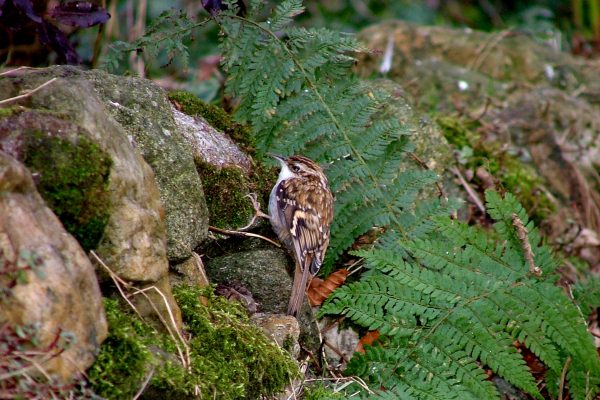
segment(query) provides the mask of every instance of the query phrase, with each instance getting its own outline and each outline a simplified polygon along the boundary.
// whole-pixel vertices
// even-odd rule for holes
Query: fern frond
[[[415,148],[410,142],[410,131],[389,114],[389,95],[373,90],[349,74],[353,52],[361,48],[352,38],[327,30],[315,30],[290,27],[292,17],[301,9],[299,1],[285,1],[277,7],[270,23],[250,21],[236,16],[224,17],[223,65],[228,70],[227,93],[241,98],[235,117],[252,124],[259,153],[274,151],[284,154],[301,153],[328,165],[327,174],[337,199],[326,266],[330,266],[359,236],[376,226],[386,231],[372,250],[357,253],[364,258],[367,271],[359,281],[338,288],[322,307],[320,314],[341,314],[354,323],[371,330],[380,330],[384,345],[368,347],[365,355],[354,358],[351,364],[370,384],[383,390],[378,394],[420,399],[453,398],[499,398],[496,388],[487,381],[482,367],[488,367],[515,386],[540,399],[535,379],[512,343],[518,339],[540,357],[555,377],[568,357],[577,360],[577,370],[596,377],[599,365],[590,337],[576,308],[552,283],[552,272],[558,264],[525,211],[513,196],[487,192],[488,213],[495,221],[496,236],[447,218],[447,212],[455,205],[432,199],[416,205],[417,198],[438,179],[436,174],[408,161],[407,154]],[[531,259],[543,276],[531,276]],[[579,379],[567,377],[579,386]]]
[[[301,0],[285,0],[275,7],[275,11],[272,18],[266,22],[267,26],[274,31],[279,31],[288,26],[292,22],[294,17],[300,14],[304,11]]]

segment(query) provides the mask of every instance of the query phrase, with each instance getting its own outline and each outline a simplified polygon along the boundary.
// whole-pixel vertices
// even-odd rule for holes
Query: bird
[[[285,157],[274,154],[268,154],[279,161],[281,168],[278,178],[271,192],[269,200],[269,218],[272,226],[279,239],[295,257],[295,270],[291,296],[288,306],[287,315],[296,316],[301,306],[309,280],[317,274],[323,262],[330,239],[330,227],[333,217],[334,198],[330,189],[327,177],[320,166],[309,158],[299,155]]]

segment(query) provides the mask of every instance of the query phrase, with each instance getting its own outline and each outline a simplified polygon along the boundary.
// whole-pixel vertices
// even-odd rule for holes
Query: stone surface
[[[280,347],[291,352],[294,357],[298,356],[300,352],[300,346],[298,342],[300,334],[300,327],[296,318],[288,315],[280,314],[268,314],[260,313],[252,316],[251,320],[253,324],[261,328],[266,335],[270,338]]]
[[[356,331],[349,327],[340,328],[339,322],[326,317],[319,321],[319,326],[321,330],[325,343],[323,347],[324,352],[329,364],[337,368],[344,369],[347,363],[352,357],[356,350],[359,342],[359,337]]]
[[[283,249],[271,248],[257,248],[213,258],[205,262],[206,272],[212,283],[222,283],[236,280],[249,289],[258,304],[258,311],[275,314],[285,314],[290,296],[293,279],[291,273],[293,266],[293,261]],[[306,299],[306,297],[298,316],[301,332],[301,342],[308,348],[315,350],[319,347],[319,336],[314,317]]]
[[[163,90],[148,80],[114,76],[98,70],[84,72],[83,76],[94,85],[94,89],[110,115],[124,127],[131,141],[154,171],[165,213],[165,220],[167,235],[167,254],[170,262],[180,262],[191,256],[192,250],[206,238],[208,230],[208,213],[202,189],[202,184],[196,172],[192,154],[192,149],[185,140],[173,117],[172,107]]]
[[[219,168],[231,166],[235,166],[240,168],[247,174],[251,171],[252,165],[249,156],[242,152],[236,144],[226,135],[211,126],[201,116],[190,116],[179,111],[173,107],[172,111],[176,123],[182,134],[187,142],[192,147],[194,159],[197,163],[207,163]]]
[[[0,298],[0,326],[6,323],[17,326],[33,325],[38,328],[40,348],[48,347],[61,332],[71,334],[74,339],[69,347],[61,354],[43,363],[43,354],[37,360],[47,372],[66,382],[76,374],[90,366],[101,342],[106,338],[107,327],[98,284],[93,267],[76,240],[64,230],[60,222],[47,206],[36,190],[31,176],[27,169],[13,157],[0,150],[0,260],[4,266],[17,263],[17,259],[27,252],[40,259],[40,275],[31,270],[25,271],[26,282],[17,283],[12,287],[9,276],[0,274],[0,287],[2,291]]]
[[[10,97],[22,90],[35,88],[55,76],[56,81],[27,99],[27,107],[36,111],[37,117],[30,115],[23,126],[18,124],[18,113],[3,122],[12,135],[28,135],[34,118],[39,119],[37,129],[49,135],[59,135],[57,125],[48,121],[48,114],[75,124],[75,128],[65,122],[63,126],[86,136],[110,156],[112,162],[108,190],[110,194],[110,215],[102,239],[95,251],[112,270],[126,280],[153,282],[165,275],[168,270],[165,245],[166,237],[162,219],[164,212],[153,172],[129,140],[127,132],[110,116],[95,92],[93,86],[79,69],[71,67],[54,67],[15,76],[9,75],[0,80],[0,97]],[[46,110],[56,110],[51,114]]]
[[[185,285],[204,287],[209,285],[209,281],[205,271],[202,260],[198,254],[194,252],[191,257],[181,263],[177,264],[171,266],[169,277],[172,286]]]
[[[172,293],[170,280],[167,274],[156,282],[151,283],[139,288],[142,291],[134,291],[133,301],[141,316],[149,316],[153,319],[151,321],[157,329],[174,332],[172,328],[176,330],[181,330],[183,326],[181,311],[174,298]]]

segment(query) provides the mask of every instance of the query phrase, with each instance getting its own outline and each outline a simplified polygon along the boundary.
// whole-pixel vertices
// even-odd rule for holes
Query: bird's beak
[[[267,155],[276,159],[281,162],[284,162],[285,158],[286,157],[276,154],[268,152]]]

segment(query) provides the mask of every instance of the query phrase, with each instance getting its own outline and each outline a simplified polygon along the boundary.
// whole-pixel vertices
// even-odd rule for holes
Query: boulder
[[[190,257],[192,251],[206,238],[208,230],[208,213],[200,179],[195,169],[192,148],[184,138],[183,131],[175,120],[172,107],[163,89],[148,80],[136,78],[115,76],[99,70],[82,72],[82,77],[92,83],[95,92],[106,109],[123,128],[134,145],[140,152],[154,172],[162,203],[165,209],[165,221],[167,236],[167,255],[170,262],[174,263],[181,262]]]
[[[37,192],[31,175],[25,166],[7,153],[0,151],[0,290],[0,326],[7,324],[17,329],[33,328],[40,354],[33,359],[49,374],[62,382],[68,382],[91,365],[101,343],[107,335],[107,326],[100,291],[93,267],[78,243],[65,229]],[[54,346],[65,346],[64,338],[69,338],[69,342],[64,351],[50,358],[45,357],[53,350],[43,351]]]
[[[276,314],[285,314],[291,293],[292,284],[293,260],[287,254],[285,250],[271,247],[265,248],[258,246],[250,249],[212,258],[205,265],[207,275],[212,283],[221,283],[233,281],[238,281],[248,289],[258,304],[258,311],[263,313]],[[316,351],[320,345],[318,329],[312,311],[305,298],[303,306],[300,311],[297,318],[300,324],[301,341],[306,347]]]

